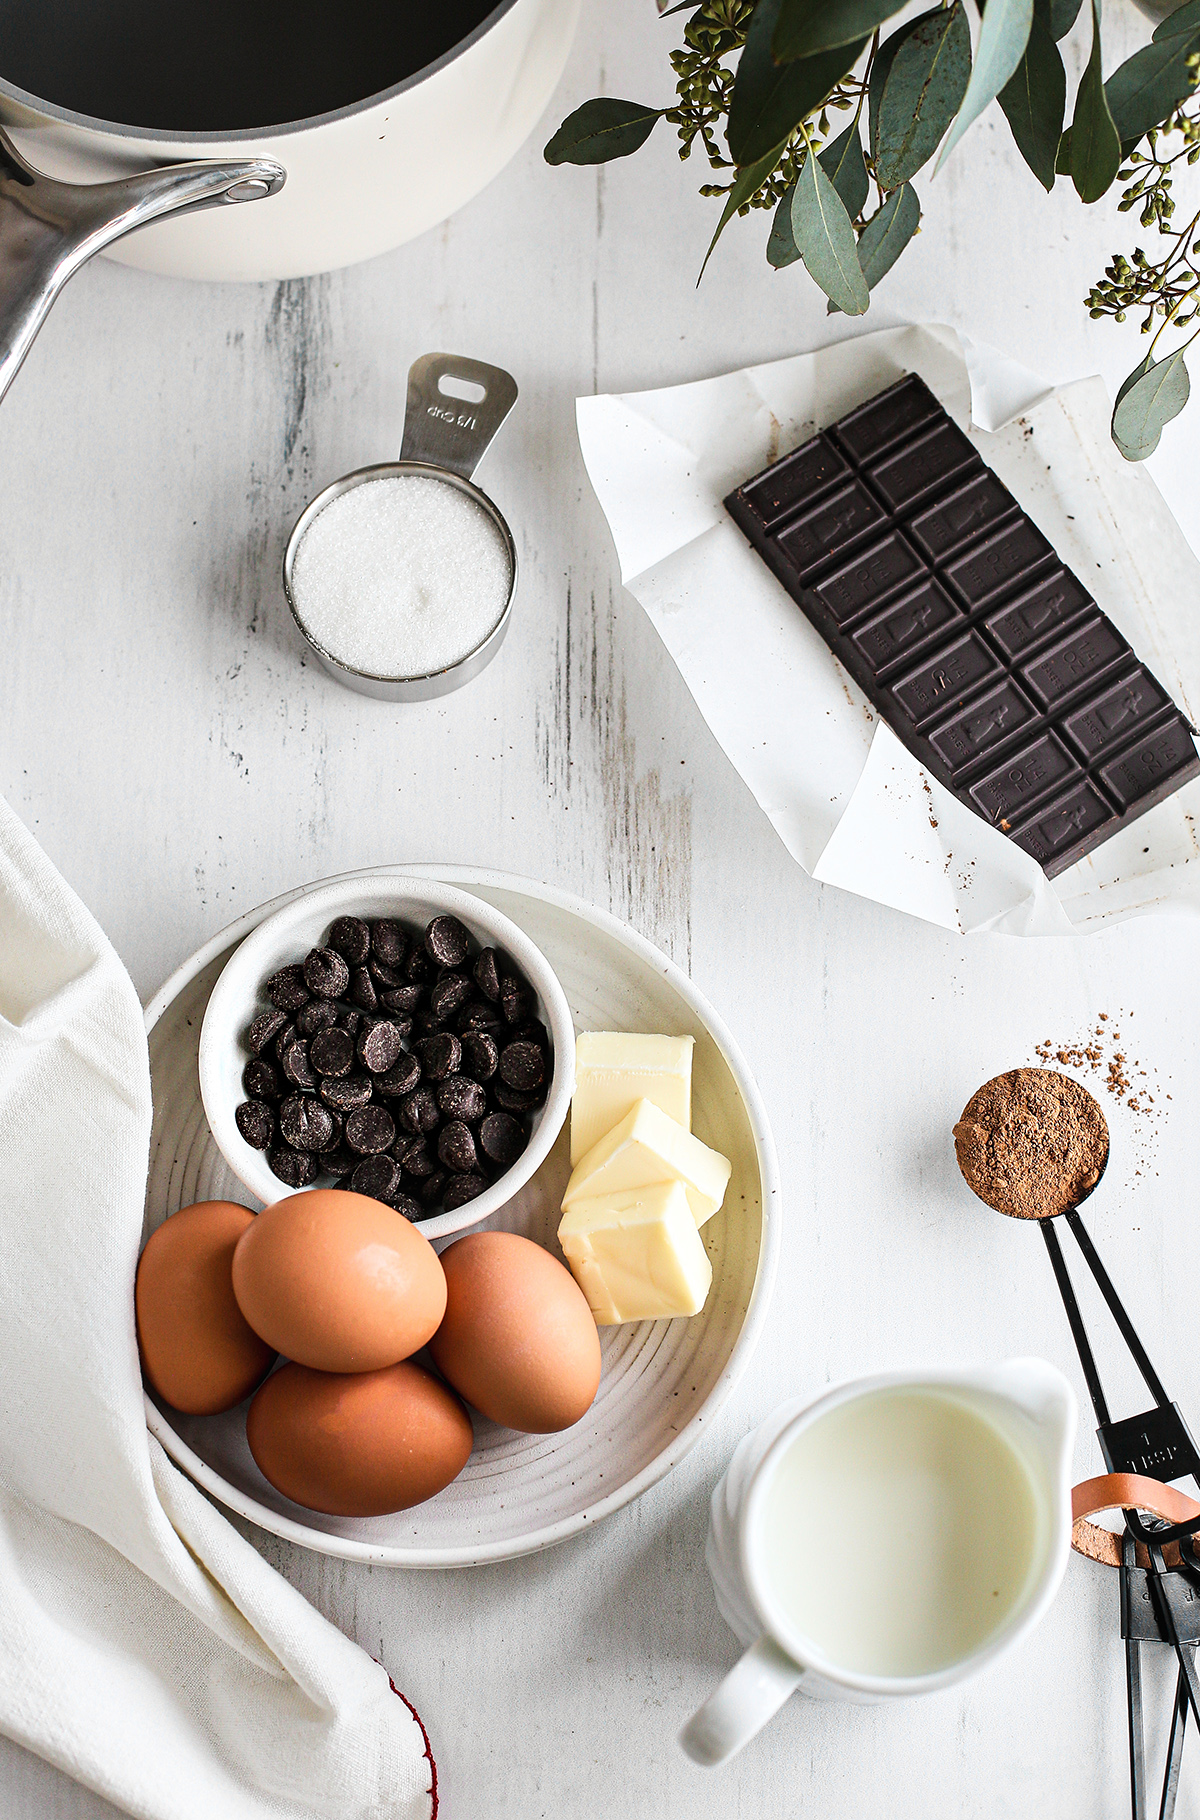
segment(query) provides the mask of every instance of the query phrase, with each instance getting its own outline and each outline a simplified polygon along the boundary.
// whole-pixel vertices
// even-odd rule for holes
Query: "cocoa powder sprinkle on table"
[[[1099,1104],[1078,1082],[1053,1070],[1020,1068],[989,1080],[972,1097],[953,1131],[959,1165],[969,1186],[986,1204],[1011,1217],[1038,1219],[1054,1217],[1077,1205],[1096,1185],[1108,1159],[1109,1139],[1107,1124]]]

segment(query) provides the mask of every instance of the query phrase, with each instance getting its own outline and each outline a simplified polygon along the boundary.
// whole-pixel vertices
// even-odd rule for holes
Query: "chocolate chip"
[[[339,1026],[352,1036],[356,1036],[364,1023],[365,1015],[361,1010],[352,1007],[342,1011],[339,1017]]]
[[[479,1143],[484,1155],[492,1162],[506,1168],[516,1162],[527,1146],[528,1134],[524,1125],[509,1113],[502,1111],[491,1113],[484,1118],[480,1131]]]
[[[375,985],[367,968],[363,966],[353,970],[349,995],[354,1004],[367,1011],[372,1011],[376,1009],[378,1001]]]
[[[496,1072],[499,1056],[498,1046],[491,1035],[481,1030],[469,1030],[461,1037],[461,1071],[474,1081],[487,1082]]]
[[[399,969],[404,965],[408,943],[403,930],[397,921],[382,919],[372,923],[370,929],[370,945],[372,957],[385,966],[394,969]]]
[[[446,1118],[468,1122],[483,1118],[487,1110],[487,1101],[483,1088],[473,1081],[458,1075],[440,1081],[434,1091],[439,1109]]]
[[[458,1071],[461,1061],[461,1046],[456,1036],[445,1031],[418,1040],[414,1045],[425,1079],[432,1081],[441,1080]]]
[[[294,1012],[309,1001],[310,994],[304,979],[303,967],[299,963],[283,967],[267,980],[265,988],[266,994],[274,1006],[286,1012]]]
[[[332,1027],[337,1024],[339,1015],[339,1004],[333,1000],[322,998],[315,998],[296,1014],[296,1028],[301,1035],[312,1038],[321,1031]]]
[[[256,1057],[288,1023],[287,1012],[274,1009],[269,1011],[264,1011],[254,1018],[243,1039],[245,1046]]]
[[[399,1163],[405,1173],[419,1181],[424,1181],[436,1171],[437,1164],[425,1138],[422,1136],[409,1139],[401,1151],[401,1140],[397,1141],[396,1149],[399,1153]]]
[[[309,1047],[309,1060],[313,1071],[317,1076],[341,1078],[349,1075],[355,1059],[355,1042],[348,1032],[335,1027],[321,1031],[313,1037]]]
[[[447,1020],[473,996],[474,988],[472,981],[460,974],[448,973],[434,983],[429,992],[429,1009],[439,1022]]]
[[[443,967],[457,967],[466,959],[470,949],[470,935],[463,923],[453,915],[443,914],[433,919],[428,925],[424,934],[424,945],[426,952],[434,962]]]
[[[443,1026],[430,1010],[424,1010],[416,1013],[411,1021],[414,1040],[435,1035],[442,1030]]]
[[[312,1090],[316,1089],[317,1081],[309,1063],[308,1043],[298,1036],[288,1047],[282,1058],[281,1066],[286,1077],[295,1086],[302,1089]]]
[[[497,950],[493,948],[484,948],[476,958],[473,970],[475,981],[485,998],[493,1003],[499,1003],[501,979],[498,963],[499,959]]]
[[[251,1098],[239,1104],[235,1110],[235,1121],[242,1138],[255,1150],[266,1150],[270,1144],[275,1131],[275,1114],[263,1100]]]
[[[536,1090],[528,1092],[519,1091],[508,1086],[500,1079],[496,1079],[488,1085],[491,1095],[498,1106],[507,1111],[518,1114],[532,1110],[544,1104],[547,1090],[544,1086]]]
[[[387,1110],[377,1103],[372,1103],[348,1115],[346,1123],[346,1141],[349,1148],[362,1156],[378,1154],[390,1149],[396,1134],[394,1122]]]
[[[402,1129],[414,1135],[428,1132],[438,1128],[441,1118],[434,1096],[427,1087],[421,1086],[396,1102],[396,1118]]]
[[[479,1029],[495,1032],[503,1029],[503,1020],[498,1010],[486,1002],[476,1001],[463,1007],[455,1018],[455,1027],[461,1035],[472,1029]]]
[[[446,1171],[439,1169],[425,1179],[419,1190],[419,1200],[425,1208],[435,1206],[440,1202],[449,1177]]]
[[[454,1177],[447,1182],[442,1198],[442,1203],[446,1211],[451,1211],[466,1204],[486,1191],[488,1184],[482,1176],[477,1174],[465,1174]]]
[[[478,1159],[474,1138],[468,1126],[459,1120],[453,1120],[444,1126],[438,1135],[437,1146],[438,1157],[447,1168],[459,1174],[471,1174],[478,1169]]]
[[[535,1001],[532,992],[521,982],[509,974],[501,980],[500,993],[500,1006],[505,1021],[510,1024],[516,1024],[533,1015],[535,1008]]]
[[[360,1159],[356,1155],[343,1145],[334,1152],[321,1154],[319,1158],[320,1170],[331,1174],[336,1178],[345,1178],[344,1183],[341,1179],[335,1180],[335,1186],[348,1185],[348,1178]]]
[[[505,1086],[522,1093],[535,1091],[543,1084],[546,1071],[546,1058],[538,1044],[526,1041],[516,1041],[501,1049],[498,1066],[499,1079]]]
[[[532,1018],[513,1026],[507,1034],[507,1040],[511,1042],[528,1041],[536,1043],[548,1057],[550,1049],[550,1039],[548,1030],[540,1020]]]
[[[404,1051],[392,1067],[375,1080],[376,1090],[385,1097],[397,1097],[410,1093],[417,1085],[421,1077],[421,1066],[416,1056]]]
[[[310,1184],[320,1171],[316,1157],[312,1153],[296,1151],[283,1144],[268,1152],[268,1164],[273,1174],[291,1188],[300,1189]]]
[[[387,966],[373,958],[367,962],[368,971],[378,991],[385,989],[392,990],[402,987],[404,983],[404,976],[402,972]]]
[[[305,1152],[319,1152],[327,1147],[334,1133],[333,1114],[320,1100],[313,1096],[294,1094],[283,1100],[279,1109],[280,1135],[292,1149]]]
[[[420,984],[404,984],[379,993],[380,1001],[388,1010],[410,1016],[421,1006],[426,988]]]
[[[283,1090],[276,1068],[265,1058],[257,1057],[246,1063],[242,1073],[242,1086],[245,1093],[252,1099],[270,1100],[279,1098]]]
[[[408,1195],[401,1191],[394,1194],[387,1203],[407,1220],[411,1222],[418,1220],[422,1217],[422,1210],[418,1202]]]
[[[404,965],[405,978],[412,983],[422,983],[431,980],[434,974],[434,964],[421,946],[414,945],[407,958]]]
[[[298,1034],[296,1023],[288,1021],[280,1031],[274,1040],[274,1052],[277,1060],[281,1063],[286,1051],[297,1038]]]
[[[347,1078],[325,1078],[320,1082],[319,1093],[322,1100],[328,1105],[344,1113],[352,1112],[365,1106],[373,1099],[372,1081],[359,1075]]]
[[[358,917],[344,916],[336,919],[331,926],[327,938],[327,946],[337,951],[352,966],[365,965],[370,949],[370,932],[368,924]]]
[[[357,1051],[359,1059],[372,1074],[384,1074],[395,1064],[402,1052],[402,1035],[394,1023],[380,1020],[362,1032],[358,1038]]]
[[[350,1190],[385,1202],[400,1185],[400,1167],[391,1156],[380,1154],[367,1157],[356,1165],[350,1176]]]
[[[332,1167],[325,1159],[332,1153],[339,1153],[344,1146],[344,1119],[342,1113],[332,1109],[329,1114],[332,1123],[330,1137],[320,1148],[322,1167],[326,1169]]]
[[[309,952],[303,964],[303,974],[306,985],[313,994],[328,999],[336,999],[344,994],[350,984],[350,969],[342,955],[330,948],[314,948]]]

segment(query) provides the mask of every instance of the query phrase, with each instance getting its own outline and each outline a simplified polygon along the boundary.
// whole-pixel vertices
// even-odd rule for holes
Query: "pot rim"
[[[251,144],[314,129],[332,123],[349,120],[397,97],[442,70],[482,39],[518,4],[518,0],[499,0],[475,28],[441,56],[393,86],[337,110],[299,120],[266,126],[220,131],[185,131],[140,127],[80,113],[45,100],[0,77],[0,97],[60,123],[119,138],[183,146]]]

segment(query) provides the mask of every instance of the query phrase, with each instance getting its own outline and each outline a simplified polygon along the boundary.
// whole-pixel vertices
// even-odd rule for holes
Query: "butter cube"
[[[580,1198],[566,1210],[558,1231],[559,1243],[599,1325],[689,1316],[702,1310],[712,1279],[711,1265],[681,1182],[670,1182],[606,1196]]]
[[[564,1211],[580,1200],[646,1188],[652,1184],[682,1183],[697,1228],[721,1207],[731,1171],[730,1161],[708,1147],[647,1099],[640,1099],[620,1123],[586,1153],[573,1170],[562,1203]]]
[[[572,1168],[623,1119],[639,1099],[647,1099],[689,1131],[691,1123],[691,1077],[693,1037],[590,1032],[581,1034],[576,1041],[576,1084],[571,1108],[570,1157]]]

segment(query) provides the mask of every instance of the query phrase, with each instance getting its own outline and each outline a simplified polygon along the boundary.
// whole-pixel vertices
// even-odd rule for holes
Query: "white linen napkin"
[[[151,1112],[147,1043],[137,993],[107,939],[5,804],[0,802],[0,1636],[0,1730],[130,1813],[151,1820],[433,1820],[437,1780],[422,1725],[379,1666],[306,1603],[175,1467],[146,1430],[134,1324],[133,1287],[141,1230]]]

